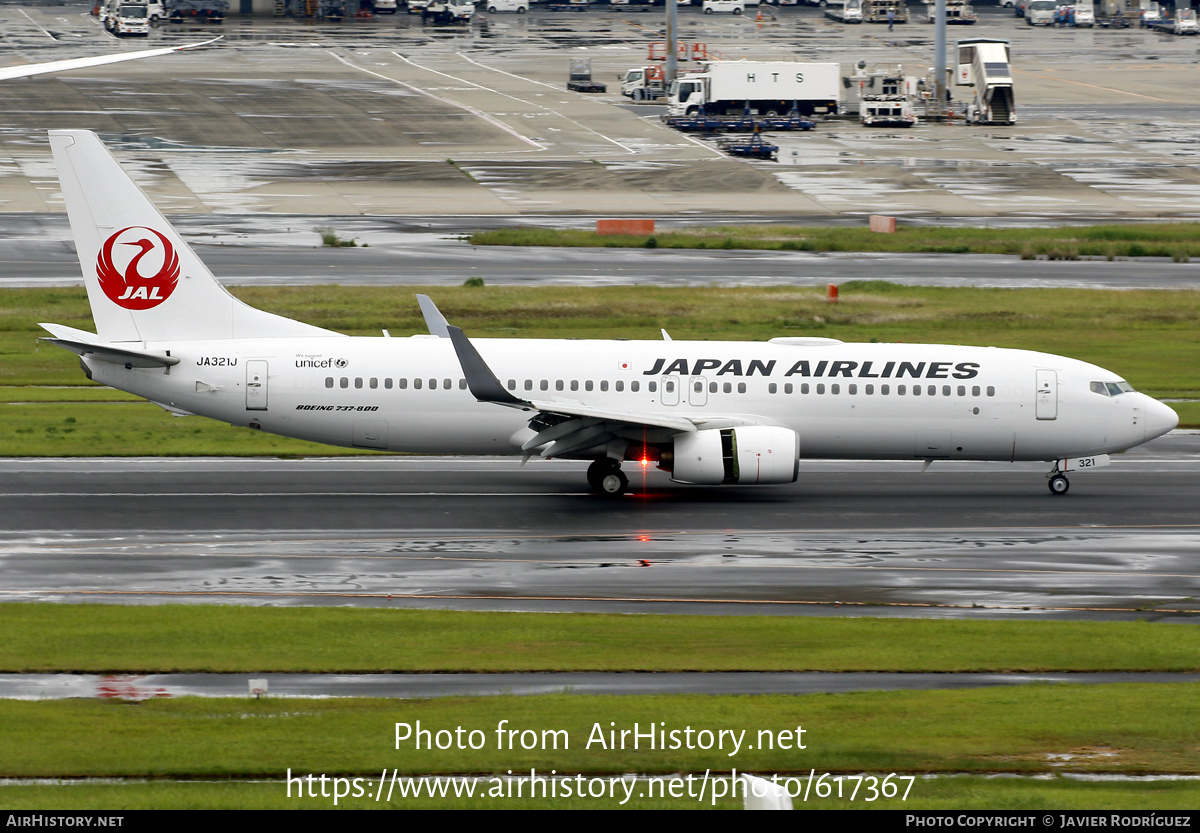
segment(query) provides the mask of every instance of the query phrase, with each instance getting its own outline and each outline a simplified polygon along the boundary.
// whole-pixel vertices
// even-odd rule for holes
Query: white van
[[[703,13],[707,15],[717,13],[730,13],[734,15],[740,15],[744,13],[745,7],[745,0],[704,0],[703,5]]]
[[[486,7],[488,12],[494,14],[500,12],[514,12],[518,14],[525,14],[528,10],[529,4],[529,0],[488,0]]]

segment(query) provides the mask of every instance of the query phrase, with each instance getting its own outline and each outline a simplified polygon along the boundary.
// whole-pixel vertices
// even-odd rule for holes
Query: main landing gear
[[[603,458],[592,463],[587,470],[587,479],[593,490],[599,494],[611,497],[618,497],[627,491],[629,484],[628,477],[620,470],[620,461],[610,458]]]

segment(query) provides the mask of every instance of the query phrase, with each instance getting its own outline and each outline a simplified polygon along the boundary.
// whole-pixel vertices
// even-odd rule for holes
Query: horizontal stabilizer
[[[180,363],[179,359],[166,353],[141,351],[137,351],[58,338],[42,338],[41,341],[62,347],[83,357],[92,358],[111,363],[128,367],[168,367]]]

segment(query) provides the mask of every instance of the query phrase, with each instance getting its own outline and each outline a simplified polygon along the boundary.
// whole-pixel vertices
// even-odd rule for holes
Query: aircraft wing
[[[558,457],[603,446],[612,441],[644,442],[649,438],[648,431],[666,437],[680,433],[697,431],[700,426],[748,424],[760,424],[755,420],[733,415],[706,415],[693,417],[595,407],[579,401],[522,399],[506,390],[459,327],[448,326],[447,331],[458,356],[468,387],[477,400],[535,413],[530,419],[530,428],[536,433],[522,444],[522,450],[530,454],[535,452],[544,457]]]
[[[10,67],[0,68],[0,81],[32,76],[42,74],[72,70],[157,56],[204,47],[222,39],[218,37],[207,41],[179,46],[131,52],[114,53],[98,56],[72,59]]]

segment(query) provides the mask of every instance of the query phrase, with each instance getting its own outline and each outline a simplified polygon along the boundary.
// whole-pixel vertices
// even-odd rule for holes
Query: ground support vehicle
[[[1033,0],[1026,6],[1025,15],[1027,23],[1031,26],[1050,26],[1054,24],[1057,7],[1055,0]]]
[[[815,121],[805,118],[795,111],[783,116],[768,117],[752,115],[746,112],[738,116],[710,116],[702,110],[692,115],[680,116],[663,116],[664,123],[682,132],[704,132],[711,133],[724,132],[789,131],[800,130],[805,131],[813,129],[816,125]]]
[[[995,39],[978,38],[959,41],[957,45],[956,85],[973,87],[973,98],[967,106],[967,121],[974,124],[998,124],[1003,125],[1016,123],[1015,104],[1008,41]]]
[[[167,0],[166,7],[168,20],[172,23],[182,23],[187,17],[215,24],[223,23],[229,8],[229,3],[225,0]]]
[[[375,14],[395,14],[398,9],[397,0],[370,0],[369,4],[371,11]]]
[[[606,84],[592,80],[591,59],[571,59],[569,79],[566,86],[568,90],[584,93],[605,93],[607,89]]]
[[[636,101],[663,99],[667,94],[664,69],[660,66],[652,66],[636,67],[627,71],[622,77],[621,86],[621,94]]]
[[[117,37],[148,37],[150,24],[148,3],[134,0],[111,0],[103,5],[100,14],[101,20],[106,30]]]
[[[711,116],[750,114],[770,118],[784,116],[795,110],[798,115],[831,114],[838,112],[841,92],[840,66],[835,63],[732,61],[715,61],[707,64],[700,71],[675,78],[668,91],[668,116],[695,116],[702,110]]]
[[[475,7],[472,0],[433,0],[421,13],[423,22],[431,20],[438,24],[469,23],[473,18]]]
[[[779,149],[777,145],[766,142],[762,137],[761,133],[755,132],[749,140],[726,140],[721,143],[721,148],[731,155],[748,158],[763,159],[774,159]]]
[[[946,25],[973,25],[978,22],[978,17],[973,8],[966,0],[946,0]],[[927,4],[928,23],[932,24],[936,23],[935,8],[935,3],[929,0]]]
[[[567,3],[551,3],[545,7],[550,11],[585,12],[588,10],[588,0],[571,0]]]
[[[862,125],[870,127],[913,127],[918,121],[911,103],[905,95],[893,96],[864,96],[860,111],[860,118]]]
[[[1173,17],[1145,22],[1144,27],[1159,32],[1178,35],[1193,35],[1200,34],[1200,29],[1197,25],[1196,12],[1191,9],[1178,9]]]
[[[703,0],[702,8],[703,14],[710,15],[716,13],[727,13],[735,15],[740,15],[744,13],[745,9],[745,4],[744,0]]]
[[[1094,5],[1090,0],[1078,0],[1071,8],[1069,15],[1069,21],[1071,26],[1081,28],[1093,28],[1096,24],[1096,17]]]
[[[518,14],[524,14],[528,11],[529,5],[529,0],[490,0],[486,5],[486,9],[489,13],[494,14],[501,12],[514,12]]]
[[[864,22],[886,24],[890,22],[898,24],[908,23],[908,15],[907,8],[903,0],[863,0],[863,18]],[[894,15],[889,22],[889,11]]]
[[[863,0],[845,0],[844,5],[833,5],[827,6],[824,13],[825,17],[847,24],[861,24],[863,20]]]

